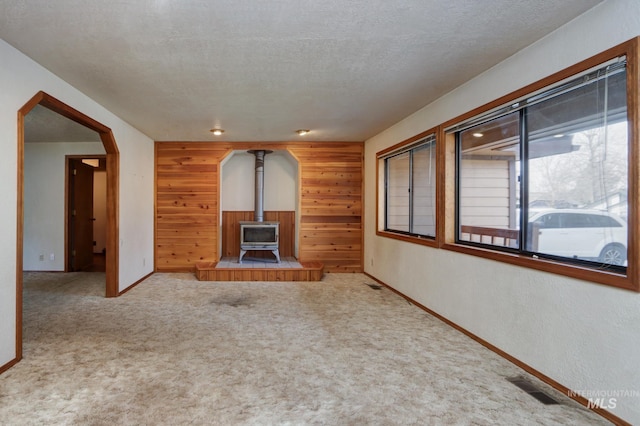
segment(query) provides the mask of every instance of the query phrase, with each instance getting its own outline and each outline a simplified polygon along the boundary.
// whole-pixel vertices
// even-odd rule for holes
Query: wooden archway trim
[[[41,90],[18,110],[17,127],[17,170],[17,233],[16,258],[16,362],[22,358],[22,320],[23,316],[22,305],[23,283],[22,279],[23,261],[24,213],[24,118],[35,106],[40,105],[61,115],[98,133],[103,144],[106,154],[107,188],[107,223],[106,248],[107,252],[105,269],[106,277],[106,284],[105,293],[106,297],[118,297],[119,261],[119,151],[111,129]]]

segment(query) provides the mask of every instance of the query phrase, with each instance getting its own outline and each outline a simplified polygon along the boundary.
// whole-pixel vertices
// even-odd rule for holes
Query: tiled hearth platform
[[[200,262],[196,264],[195,271],[197,279],[201,281],[321,281],[323,274],[323,265],[318,262],[299,262],[294,258],[283,258],[280,263],[258,259],[244,258],[242,264],[238,263],[238,257],[234,258],[224,258],[217,262]]]

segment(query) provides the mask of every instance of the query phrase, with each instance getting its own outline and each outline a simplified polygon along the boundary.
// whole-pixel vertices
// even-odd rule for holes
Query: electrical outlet
[[[50,253],[49,259],[51,260],[49,261],[54,261],[55,259],[55,255],[54,253]]]
[[[39,256],[39,260],[42,261],[44,261],[44,254],[40,254]]]

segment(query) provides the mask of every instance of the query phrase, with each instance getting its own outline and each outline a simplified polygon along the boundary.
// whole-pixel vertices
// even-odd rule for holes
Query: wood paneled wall
[[[298,161],[300,212],[298,255],[299,261],[322,262],[327,272],[362,272],[362,210],[363,142],[347,142],[220,143],[212,142],[156,142],[156,230],[155,263],[157,271],[192,271],[196,262],[219,260],[218,245],[218,224],[221,213],[219,208],[220,190],[220,162],[234,150],[260,149],[287,150]]]
[[[155,250],[155,266],[157,271],[177,271],[192,270],[197,261],[218,261],[219,166],[219,162],[228,152],[227,148],[219,148],[212,144],[182,143],[156,143],[155,148],[156,179]]]
[[[347,144],[338,145],[326,144],[292,146],[289,150],[299,161],[300,193],[299,258],[306,261],[318,261],[323,263],[327,272],[361,272],[363,268],[362,261],[362,232],[363,196],[362,191],[363,169],[363,144]]]

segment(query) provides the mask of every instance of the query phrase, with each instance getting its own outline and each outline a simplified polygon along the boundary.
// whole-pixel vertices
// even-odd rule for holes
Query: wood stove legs
[[[281,263],[279,252],[278,248],[274,249],[266,248],[256,248],[254,247],[250,249],[253,250],[267,250],[271,251],[274,255],[276,259],[277,263]],[[237,263],[242,264],[242,260],[245,255],[247,251],[241,248],[239,258]]]

